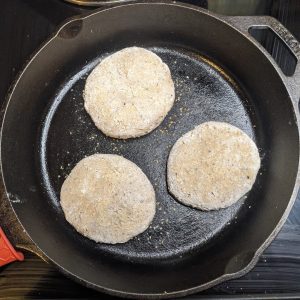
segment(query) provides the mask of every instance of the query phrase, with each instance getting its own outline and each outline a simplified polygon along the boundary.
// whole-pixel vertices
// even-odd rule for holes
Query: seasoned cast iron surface
[[[166,184],[166,167],[169,151],[178,138],[199,124],[211,120],[228,122],[242,129],[254,138],[253,126],[251,122],[251,115],[250,106],[242,92],[226,73],[207,59],[190,53],[177,50],[169,50],[162,48],[150,48],[169,66],[175,84],[176,98],[173,108],[160,126],[148,135],[139,138],[123,140],[113,139],[104,135],[97,129],[89,116],[84,109],[82,93],[86,78],[90,71],[103,57],[98,58],[90,62],[60,86],[60,90],[56,91],[42,127],[40,153],[43,184],[46,188],[49,200],[60,216],[58,220],[63,227],[68,227],[71,234],[87,247],[121,256],[125,259],[164,257],[178,255],[199,247],[216,236],[220,231],[238,222],[239,211],[244,202],[243,200],[228,208],[216,211],[204,212],[184,206],[176,201],[168,192]],[[124,244],[113,245],[97,244],[83,237],[66,223],[59,202],[60,189],[64,180],[79,160],[95,153],[113,153],[121,155],[134,162],[144,171],[154,186],[157,199],[157,211],[153,222],[147,231]]]

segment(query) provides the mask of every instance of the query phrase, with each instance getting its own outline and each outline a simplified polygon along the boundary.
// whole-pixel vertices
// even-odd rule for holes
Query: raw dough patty
[[[173,105],[175,97],[175,91],[169,68],[157,55],[152,52],[142,48],[134,47],[130,47],[117,52],[106,58],[98,65],[95,68],[87,78],[84,92],[85,108],[98,128],[108,136],[123,139],[141,136],[150,132],[161,123]]]
[[[258,150],[254,142],[241,130],[227,123],[215,122],[207,122],[200,125],[177,140],[170,153],[168,161],[168,186],[170,191],[180,202],[193,207],[204,210],[212,210],[227,207],[238,201],[241,197],[251,189],[255,181],[260,165],[260,159]]]
[[[61,205],[66,217],[67,221],[74,226],[77,231],[85,236],[98,242],[111,243],[123,243],[146,230],[150,224],[155,214],[155,192],[149,180],[139,167],[132,162],[118,155],[104,154],[95,154],[81,160],[73,169],[62,185],[61,192]]]

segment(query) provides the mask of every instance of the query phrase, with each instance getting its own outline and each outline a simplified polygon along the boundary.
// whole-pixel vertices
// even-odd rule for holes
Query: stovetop
[[[235,298],[258,299],[272,299],[276,297],[282,299],[300,299],[300,193],[287,221],[280,233],[261,257],[255,268],[249,273],[241,278],[224,283],[199,294],[187,297],[184,299],[230,299]],[[0,21],[0,98],[3,103],[7,93],[15,78],[26,62],[39,45],[49,37],[66,18],[84,13],[93,9],[69,4],[59,0],[11,0],[1,2]],[[16,262],[0,269],[0,299],[17,298],[42,299],[49,298],[67,299],[99,298],[103,295],[83,287],[77,284],[60,274],[53,265],[49,264],[23,231],[10,207],[8,201],[0,186],[0,224],[13,244],[25,253],[25,262]],[[300,40],[300,0],[187,0],[183,2],[189,2],[219,13],[234,15],[272,15],[280,21]],[[278,42],[268,43],[268,49],[282,68],[289,68],[290,63]],[[114,298],[106,296],[105,298],[112,299]]]

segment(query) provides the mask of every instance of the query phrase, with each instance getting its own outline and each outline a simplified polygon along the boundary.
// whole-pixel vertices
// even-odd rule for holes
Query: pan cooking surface
[[[120,140],[107,137],[98,130],[89,116],[84,109],[82,93],[86,78],[92,69],[103,57],[113,53],[107,53],[78,68],[78,73],[69,78],[58,87],[45,114],[39,141],[39,159],[38,164],[41,174],[41,179],[47,198],[57,215],[57,221],[68,233],[75,243],[79,243],[83,250],[110,255],[121,259],[140,260],[181,256],[186,252],[197,251],[209,242],[213,242],[221,232],[235,225],[239,220],[241,207],[251,203],[252,195],[257,187],[257,183],[247,197],[245,205],[245,198],[228,208],[217,211],[204,212],[179,204],[168,192],[166,182],[166,165],[169,152],[172,146],[179,137],[199,124],[208,121],[220,121],[227,122],[240,128],[255,140],[250,102],[232,79],[220,68],[204,57],[185,51],[155,47],[149,49],[158,54],[169,67],[175,84],[176,100],[172,109],[161,125],[148,135],[138,138],[126,140]],[[64,180],[79,160],[94,153],[112,153],[121,155],[139,165],[155,187],[157,202],[157,209],[155,217],[150,227],[143,233],[124,244],[111,245],[96,243],[80,235],[65,219],[59,203],[60,189]]]

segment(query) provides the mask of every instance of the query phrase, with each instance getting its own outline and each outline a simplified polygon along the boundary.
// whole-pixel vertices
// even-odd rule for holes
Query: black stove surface
[[[58,27],[63,21],[69,17],[86,13],[93,8],[82,7],[71,5],[59,0],[11,0],[1,2],[0,21],[0,100],[2,104],[9,89],[17,75],[33,53]],[[184,298],[187,299],[233,299],[237,298],[254,299],[300,299],[300,195],[299,195],[285,225],[277,237],[261,257],[256,267],[249,273],[241,278],[224,283],[201,293]],[[25,262],[16,262],[0,269],[0,299],[14,299],[18,298],[39,299],[51,298],[64,299],[104,298],[102,294],[80,286],[62,275],[50,264],[43,257],[23,231],[10,207],[7,199],[1,190],[2,195],[0,202],[0,224],[13,244],[25,253]],[[184,1],[189,2],[219,13],[234,15],[270,15],[275,17],[281,22],[300,40],[300,0],[198,0]],[[275,41],[265,41],[263,36],[257,36],[284,70],[288,70],[293,62],[289,60],[283,47]],[[105,299],[114,299],[105,295]]]

